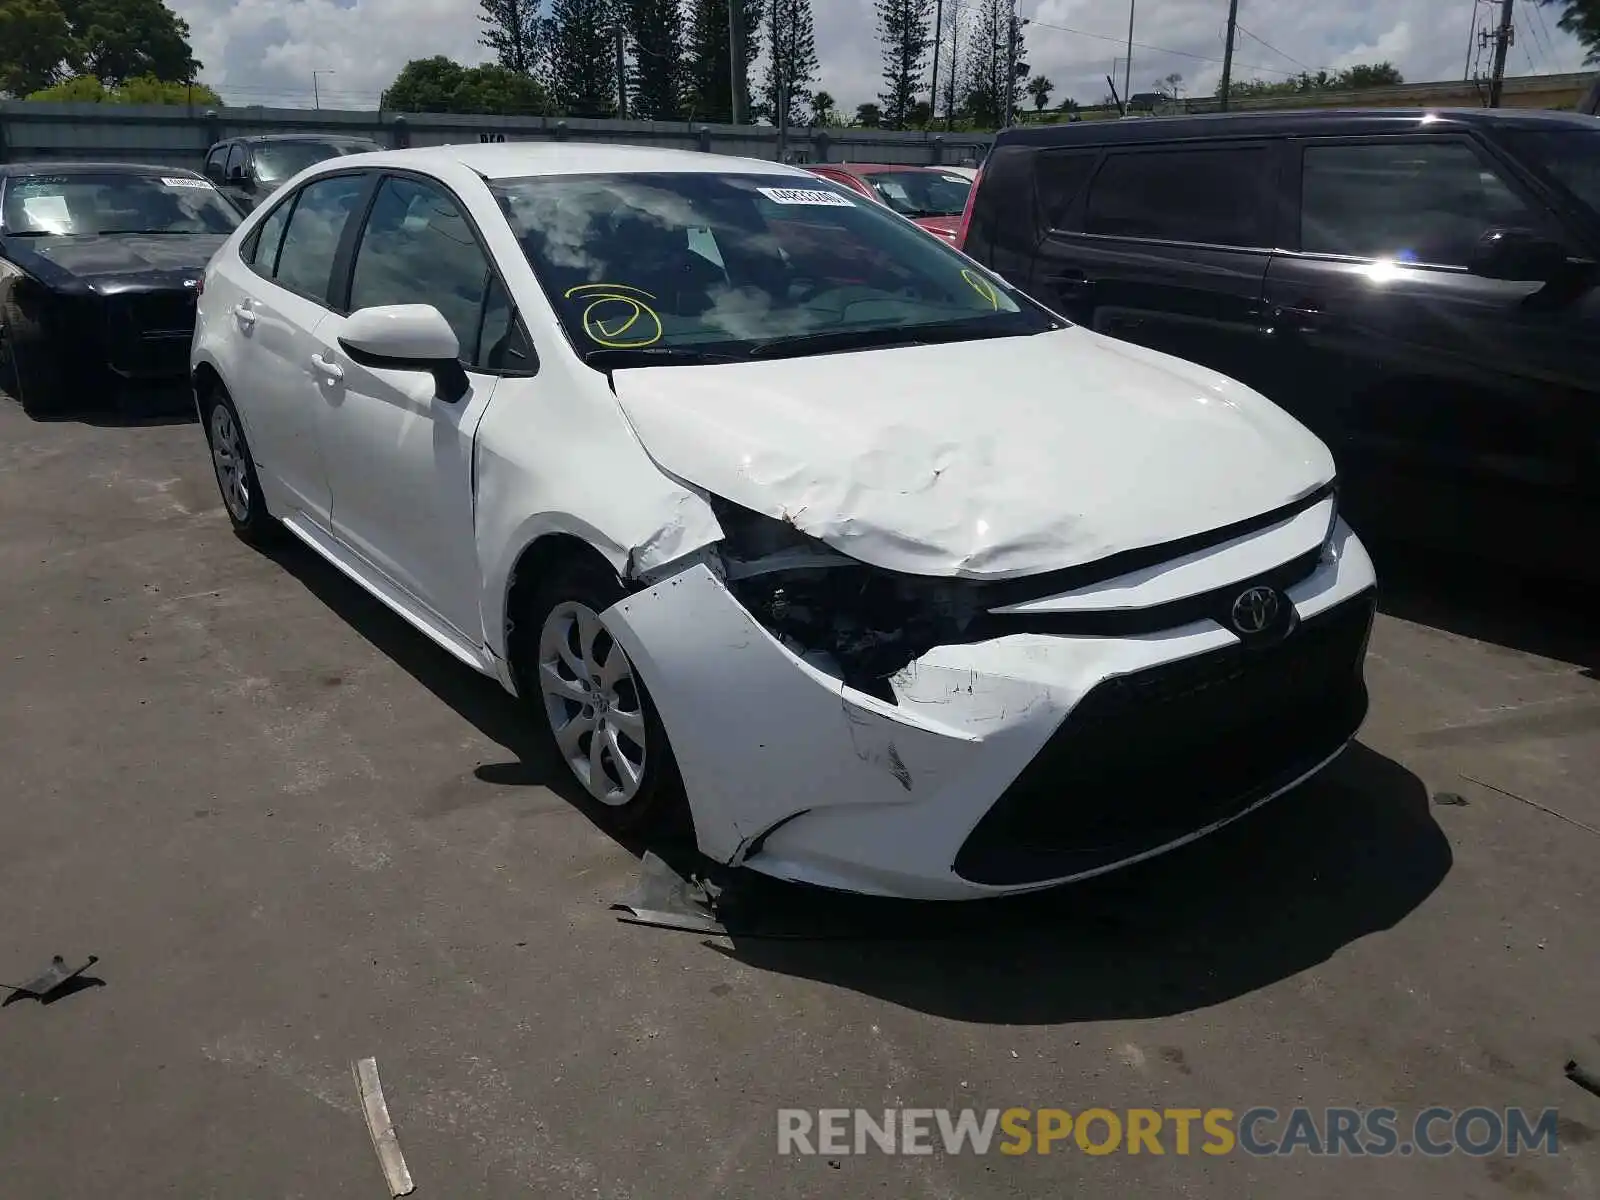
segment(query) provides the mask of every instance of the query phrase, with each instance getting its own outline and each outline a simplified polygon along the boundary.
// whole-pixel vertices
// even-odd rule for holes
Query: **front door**
[[[1600,303],[1592,289],[1562,290],[1537,280],[1513,281],[1476,276],[1467,268],[1481,236],[1493,226],[1526,229],[1559,240],[1571,240],[1551,213],[1467,136],[1435,139],[1318,139],[1301,142],[1299,252],[1278,255],[1265,284],[1282,370],[1270,393],[1330,441],[1346,480],[1349,510],[1374,528],[1427,540],[1489,547],[1495,555],[1550,566],[1591,538],[1600,471]]]
[[[323,399],[323,434],[333,486],[334,535],[476,646],[484,642],[480,608],[481,581],[475,541],[473,452],[475,430],[498,385],[491,350],[514,320],[510,302],[460,205],[442,185],[415,177],[389,176],[382,181],[354,251],[347,309],[352,312],[383,305],[425,303],[440,309],[456,333],[470,385],[464,396],[446,400],[429,371],[365,366],[353,360],[337,341],[346,319],[332,314],[316,332]]]

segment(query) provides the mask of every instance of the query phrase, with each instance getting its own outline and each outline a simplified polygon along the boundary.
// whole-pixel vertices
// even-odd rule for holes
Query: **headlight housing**
[[[887,678],[936,646],[966,640],[969,629],[982,614],[977,587],[968,581],[907,575],[878,568],[845,555],[787,523],[712,497],[712,508],[726,535],[718,545],[728,589],[765,628],[797,655],[856,689],[893,702]]]

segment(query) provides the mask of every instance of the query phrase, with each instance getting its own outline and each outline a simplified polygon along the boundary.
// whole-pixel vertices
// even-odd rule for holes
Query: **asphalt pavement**
[[[350,1064],[374,1056],[417,1197],[1119,1197],[1600,1196],[1600,1101],[1562,1076],[1569,1058],[1600,1071],[1600,620],[1592,603],[1395,559],[1367,668],[1374,704],[1358,745],[1315,782],[1207,841],[1103,881],[1020,902],[976,906],[896,905],[772,890],[772,929],[812,937],[708,936],[622,924],[611,907],[638,878],[640,849],[603,834],[536,750],[516,703],[439,652],[305,549],[256,553],[230,535],[197,424],[32,420],[0,400],[0,981],[20,984],[60,956],[99,958],[81,983],[47,1005],[25,998],[0,1006],[0,1196],[385,1197]],[[1558,1154],[1332,1157],[1082,1152],[1068,1139],[1047,1155],[778,1154],[780,1108],[1287,1109],[1295,1107],[1559,1109]]]

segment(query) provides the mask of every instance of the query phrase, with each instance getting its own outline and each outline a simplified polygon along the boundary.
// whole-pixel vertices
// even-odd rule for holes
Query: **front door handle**
[[[332,382],[337,382],[343,379],[344,375],[342,367],[335,363],[324,358],[321,354],[312,354],[311,361],[313,367],[327,379]]]
[[[1086,289],[1090,282],[1086,272],[1081,270],[1072,269],[1058,272],[1047,276],[1045,282],[1061,291],[1074,292]]]
[[[1296,306],[1286,305],[1273,307],[1273,317],[1275,324],[1287,324],[1293,326],[1300,333],[1312,333],[1320,331],[1326,323],[1326,314],[1319,308],[1308,306]]]
[[[249,302],[243,302],[233,307],[232,314],[240,325],[248,328],[254,325],[257,319],[257,315],[249,306]]]

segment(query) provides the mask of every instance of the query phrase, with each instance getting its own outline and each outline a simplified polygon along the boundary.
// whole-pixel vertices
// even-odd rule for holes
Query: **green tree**
[[[76,73],[95,76],[111,87],[142,75],[170,81],[192,80],[202,65],[193,56],[189,42],[190,27],[160,0],[59,0],[72,32],[71,62]]]
[[[682,12],[676,0],[632,0],[626,11],[626,27],[636,53],[630,81],[632,94],[630,116],[647,120],[674,120],[682,118],[685,77]]]
[[[725,123],[732,121],[732,68],[729,52],[730,43],[729,0],[691,0],[688,35],[688,53],[685,67],[686,89],[695,119]],[[748,92],[748,65],[756,60],[760,45],[761,15],[760,0],[741,0],[744,8],[744,61],[747,65],[746,88]],[[742,122],[751,123],[752,115],[744,112]]]
[[[215,91],[203,84],[161,80],[146,76],[130,79],[118,86],[108,87],[96,76],[80,75],[27,95],[28,101],[95,103],[132,105],[180,105],[191,104],[207,107],[221,107],[223,102]]]
[[[556,104],[569,115],[584,117],[604,117],[614,115],[619,97],[614,58],[614,27],[619,18],[613,0],[553,0],[551,11],[550,81]]]
[[[836,102],[833,96],[828,91],[817,91],[812,100],[813,112],[812,116],[814,124],[820,126],[837,126],[840,122],[840,118],[836,108]]]
[[[1560,8],[1563,12],[1558,21],[1559,27],[1575,37],[1586,51],[1585,64],[1600,64],[1600,0],[1537,0],[1541,4]]]
[[[60,78],[73,52],[71,27],[57,0],[0,0],[0,94],[24,96],[51,85]]]
[[[1027,82],[1025,93],[1032,99],[1036,113],[1042,113],[1054,88],[1053,83],[1046,77],[1041,74],[1036,74]]]
[[[1402,84],[1405,80],[1398,69],[1388,62],[1373,64],[1359,64],[1337,72],[1321,70],[1314,73],[1304,72],[1282,81],[1266,81],[1259,79],[1236,81],[1230,86],[1230,96],[1235,98],[1272,97],[1330,91],[1359,90],[1372,87]],[[1219,80],[1216,94],[1220,95],[1221,85]]]
[[[977,128],[997,128],[1002,123],[1010,65],[1009,37],[1014,36],[1019,47],[1022,41],[1020,20],[1012,16],[1009,0],[982,0],[967,36],[968,49],[966,62],[964,107]],[[1011,21],[1016,21],[1016,28],[1008,34]]]
[[[886,127],[903,130],[910,122],[911,110],[921,87],[926,55],[931,42],[930,33],[931,0],[877,0],[876,6],[883,67],[882,77],[884,86],[878,97]]]
[[[806,124],[812,105],[812,85],[820,66],[815,47],[814,27],[810,0],[770,0],[771,8],[768,15],[770,44],[765,73],[760,90],[762,107],[774,125],[778,123],[778,99],[780,78],[786,98],[786,119],[790,126]]]
[[[443,56],[408,62],[385,93],[384,104],[388,109],[405,112],[435,112],[513,115],[546,113],[549,109],[547,93],[537,81],[497,63],[468,68]]]
[[[859,127],[868,128],[879,128],[882,124],[882,113],[879,104],[869,102],[858,105],[853,124]]]
[[[480,0],[480,42],[495,52],[497,64],[520,75],[538,77],[543,63],[545,23],[540,15],[538,0]]]

